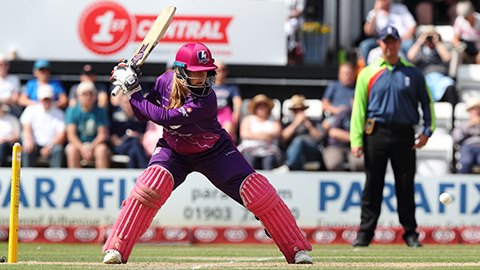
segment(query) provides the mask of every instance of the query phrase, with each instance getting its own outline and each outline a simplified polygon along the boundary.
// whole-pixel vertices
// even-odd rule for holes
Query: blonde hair
[[[182,84],[177,77],[176,73],[174,71],[172,86],[168,103],[168,107],[165,109],[173,109],[181,107],[184,103],[185,101],[185,97],[188,92],[188,89],[183,85]]]

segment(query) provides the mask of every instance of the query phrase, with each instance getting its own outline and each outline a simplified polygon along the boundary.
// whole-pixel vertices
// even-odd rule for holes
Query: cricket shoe
[[[313,264],[313,260],[312,259],[307,253],[305,250],[299,250],[295,255],[294,261],[295,259],[295,264]]]
[[[122,262],[122,258],[120,252],[116,250],[111,249],[106,251],[106,254],[104,258],[103,263],[108,264],[121,264]]]

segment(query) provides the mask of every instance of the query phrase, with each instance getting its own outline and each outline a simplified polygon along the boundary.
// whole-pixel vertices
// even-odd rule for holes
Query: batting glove
[[[122,59],[118,65],[114,67],[113,72],[112,70],[112,75],[109,80],[113,85],[118,86],[122,89],[125,94],[130,98],[132,94],[141,90],[140,84],[139,83],[139,79],[142,75],[140,68],[133,63],[129,64],[127,59]]]

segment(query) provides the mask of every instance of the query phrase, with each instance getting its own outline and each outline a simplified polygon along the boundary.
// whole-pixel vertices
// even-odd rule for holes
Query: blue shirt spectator
[[[63,109],[65,109],[68,103],[68,98],[65,90],[62,84],[59,80],[51,79],[51,65],[49,61],[40,59],[34,63],[33,69],[33,73],[36,78],[32,79],[27,82],[25,91],[21,93],[18,101],[19,105],[25,107],[39,103],[37,96],[38,85],[48,84],[51,85],[54,91],[54,106]]]
[[[38,79],[32,79],[28,81],[27,80],[26,87],[23,93],[27,94],[31,100],[36,101],[38,101],[37,92],[39,84]],[[50,85],[51,85],[54,91],[54,99],[52,100],[56,101],[58,100],[58,96],[63,93],[65,94],[66,92],[62,84],[59,80],[54,79],[50,79],[48,83]]]
[[[331,125],[335,119],[335,116],[343,110],[350,105],[350,99],[354,96],[355,88],[355,73],[353,63],[347,62],[340,65],[338,72],[338,80],[333,82],[327,86],[327,88],[323,96],[322,101],[323,109],[327,117],[325,119],[322,124],[323,127],[327,133]]]
[[[352,107],[349,106],[338,114],[329,131],[328,144],[323,153],[326,167],[328,171],[343,171],[347,170],[354,171],[364,171],[364,158],[362,157],[358,158],[354,157],[350,150],[350,125],[351,121]]]

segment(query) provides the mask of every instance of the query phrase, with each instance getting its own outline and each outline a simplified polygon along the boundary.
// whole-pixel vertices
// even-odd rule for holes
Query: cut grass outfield
[[[118,269],[284,269],[450,269],[480,269],[480,245],[426,245],[421,248],[410,248],[405,245],[387,245],[373,244],[366,248],[353,248],[348,245],[313,245],[313,251],[309,253],[314,261],[314,265],[288,265],[275,245],[251,244],[253,245],[241,244],[234,245],[218,244],[183,246],[149,245],[137,245],[134,249],[128,263],[124,265],[102,265],[103,254],[101,252],[101,245],[79,244],[51,244],[19,243],[17,264],[0,263],[0,269]],[[8,254],[8,243],[0,243],[0,257]]]

